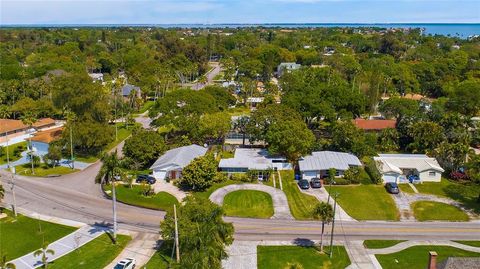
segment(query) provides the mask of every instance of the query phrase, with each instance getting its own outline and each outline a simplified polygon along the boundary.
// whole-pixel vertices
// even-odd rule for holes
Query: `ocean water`
[[[477,35],[480,35],[480,23],[460,23],[456,24],[448,23],[376,23],[369,24],[353,23],[277,23],[273,24],[267,24],[79,24],[75,25],[71,24],[55,24],[49,25],[45,24],[31,25],[0,25],[0,28],[38,28],[67,27],[71,28],[84,27],[106,28],[125,27],[147,27],[170,28],[230,28],[253,27],[269,27],[292,28],[342,27],[350,27],[354,28],[365,27],[394,28],[418,28],[422,29],[425,35],[439,35],[452,36],[462,38],[466,38]]]

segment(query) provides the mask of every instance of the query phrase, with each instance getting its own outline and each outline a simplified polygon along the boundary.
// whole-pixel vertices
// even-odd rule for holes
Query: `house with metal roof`
[[[274,156],[270,155],[266,149],[256,148],[236,148],[233,158],[221,159],[219,163],[219,167],[220,171],[228,173],[239,173],[246,172],[250,170],[264,171],[272,169],[273,170],[288,170],[292,169],[292,165],[288,162],[286,158],[281,156]]]
[[[379,171],[382,175],[383,182],[389,182],[404,183],[408,182],[408,178],[412,176],[423,182],[441,182],[441,175],[444,171],[435,158],[431,158],[423,154],[379,154],[378,157],[374,157],[374,160]]]
[[[150,168],[153,172],[153,177],[159,180],[167,178],[174,179],[181,178],[183,168],[187,166],[192,161],[196,158],[206,155],[207,148],[198,145],[192,144],[194,145],[185,146],[169,150],[159,157],[155,162]]]
[[[344,172],[351,167],[358,167],[362,166],[360,160],[354,155],[349,153],[329,151],[320,151],[318,152],[314,152],[310,155],[306,156],[299,160],[299,169],[302,175],[302,179],[323,178],[328,177],[328,170],[334,168],[336,171],[336,176],[343,176]]]
[[[297,70],[301,68],[301,64],[298,64],[294,62],[283,62],[279,64],[277,68],[277,76],[279,77],[283,75],[286,71],[288,73],[294,70]]]
[[[136,94],[137,98],[141,98],[141,91],[140,87],[134,85],[128,84],[126,84],[122,87],[121,92],[122,96],[126,98],[128,98],[133,90],[134,92],[135,90],[135,96]]]

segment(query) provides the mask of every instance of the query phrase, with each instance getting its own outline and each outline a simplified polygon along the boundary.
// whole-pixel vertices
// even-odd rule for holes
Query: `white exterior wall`
[[[39,142],[35,141],[32,141],[32,144],[33,150],[37,156],[43,156],[47,154],[48,153],[49,145],[48,143]]]
[[[440,182],[441,180],[441,172],[434,170],[427,170],[420,173],[419,174],[419,179],[423,182]],[[434,175],[431,176],[429,173],[431,172],[436,174]]]
[[[396,173],[384,173],[386,174],[382,174],[382,178],[384,183],[390,182],[397,183],[398,179],[398,178],[400,175]]]

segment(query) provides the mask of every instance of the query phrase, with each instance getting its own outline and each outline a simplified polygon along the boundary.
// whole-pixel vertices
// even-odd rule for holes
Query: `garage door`
[[[387,182],[396,182],[397,176],[396,174],[384,174],[382,177],[384,182],[386,183]]]
[[[166,174],[167,172],[163,170],[157,171],[154,170],[153,173],[153,177],[158,180],[164,180],[166,176]]]
[[[309,180],[309,179],[317,177],[317,172],[315,171],[305,171],[303,174],[303,179],[305,179]]]

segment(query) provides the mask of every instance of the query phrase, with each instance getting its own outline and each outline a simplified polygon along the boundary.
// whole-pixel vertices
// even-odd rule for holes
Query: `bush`
[[[335,178],[334,185],[348,185],[352,183],[355,183],[353,182],[352,182],[343,177],[337,177],[339,178]]]
[[[381,174],[379,172],[373,159],[371,158],[365,158],[364,157],[363,162],[364,160],[365,170],[369,176],[372,183],[373,182],[375,184],[379,184],[382,180]]]
[[[454,180],[461,180],[459,181],[463,180],[467,180],[469,179],[467,174],[457,171],[455,171],[450,173],[450,178]]]
[[[235,181],[248,182],[254,182],[255,180],[254,178],[253,181],[251,176],[250,178],[247,174],[243,173],[235,173],[231,175],[231,179]]]
[[[228,175],[225,173],[221,172],[217,172],[217,173],[214,178],[213,180],[215,183],[219,183],[224,182],[228,180]]]

